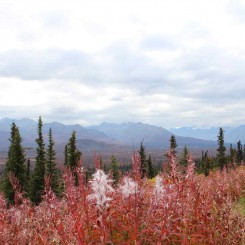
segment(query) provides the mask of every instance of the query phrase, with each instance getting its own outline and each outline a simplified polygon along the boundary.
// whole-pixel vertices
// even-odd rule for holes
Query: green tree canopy
[[[140,146],[140,150],[138,152],[140,156],[141,162],[141,167],[140,165],[141,171],[141,178],[145,178],[143,177],[147,176],[147,163],[145,149],[145,145],[144,147],[143,142],[141,142]]]
[[[52,190],[56,193],[58,193],[58,177],[57,168],[55,160],[56,160],[55,157],[56,153],[54,149],[54,145],[55,143],[53,139],[51,127],[49,130],[49,143],[46,152],[46,164],[45,175],[50,176],[51,178],[51,186]]]
[[[31,200],[37,204],[41,202],[41,198],[44,193],[45,183],[44,178],[45,174],[46,160],[45,143],[44,142],[42,130],[43,124],[41,117],[39,117],[38,123],[38,127],[37,134],[38,132],[38,137],[36,140],[37,145],[36,152],[37,150],[36,158],[36,162],[32,179],[31,191],[30,196],[31,196]]]
[[[217,143],[218,141],[217,157],[218,163],[221,171],[222,169],[223,171],[223,169],[226,164],[226,156],[225,158],[226,147],[224,145],[224,132],[222,128],[220,128],[219,131],[218,138]]]
[[[3,179],[3,190],[6,198],[8,199],[9,203],[13,203],[14,199],[14,192],[11,184],[9,178],[9,174],[11,173],[17,178],[22,189],[25,190],[27,186],[26,172],[24,148],[22,146],[22,139],[20,135],[19,130],[15,123],[12,123],[11,129],[10,144],[8,152],[8,157],[5,165],[5,169]]]
[[[111,167],[112,175],[114,185],[117,185],[119,181],[119,173],[118,164],[115,156],[113,154],[111,157],[111,165],[110,163]]]
[[[81,157],[82,153],[77,149],[76,142],[76,133],[77,132],[73,131],[70,140],[69,138],[69,143],[66,145],[66,149],[65,150],[66,154],[65,158],[66,166],[70,168],[72,171],[77,167]]]
[[[171,136],[169,142],[170,140],[170,151],[171,149],[175,158],[177,153],[176,149],[178,145],[177,144],[176,139],[174,135]]]

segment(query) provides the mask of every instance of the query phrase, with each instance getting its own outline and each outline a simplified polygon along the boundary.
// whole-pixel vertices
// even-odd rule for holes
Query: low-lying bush
[[[233,204],[241,197],[245,184],[245,169],[243,165],[223,172],[218,171],[210,173],[208,177],[194,174],[194,164],[190,158],[185,173],[178,170],[178,166],[172,156],[169,161],[170,172],[161,174],[152,180],[141,178],[139,159],[135,154],[133,160],[133,169],[132,173],[122,177],[118,185],[114,186],[110,176],[106,175],[101,169],[97,169],[90,181],[86,184],[84,169],[80,166],[76,171],[78,186],[74,180],[74,174],[67,169],[64,174],[64,192],[62,198],[57,198],[49,186],[50,179],[46,177],[46,187],[42,202],[38,206],[34,206],[19,190],[17,180],[12,176],[12,183],[15,187],[15,205],[7,207],[6,201],[1,194],[0,199],[0,244],[141,244],[220,244],[225,245],[238,244],[244,244],[244,231],[245,224],[244,217],[233,208]]]

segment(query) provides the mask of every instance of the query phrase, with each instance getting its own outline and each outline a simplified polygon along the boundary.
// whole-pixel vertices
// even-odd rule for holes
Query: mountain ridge
[[[142,140],[147,148],[157,149],[168,148],[171,135],[175,135],[177,143],[180,148],[186,145],[191,148],[213,148],[217,146],[217,142],[218,128],[213,128],[209,131],[206,129],[199,129],[191,127],[185,127],[177,129],[171,129],[171,131],[159,126],[145,124],[140,122],[134,123],[131,122],[118,124],[105,122],[98,125],[84,127],[78,124],[70,125],[66,125],[59,122],[50,122],[48,123],[44,123],[43,128],[43,132],[44,138],[47,142],[49,128],[52,128],[54,139],[58,149],[61,150],[61,146],[67,143],[74,129],[76,132],[77,140],[83,140],[80,144],[82,147],[87,142],[89,146],[84,147],[88,150],[93,150],[93,146],[96,149],[114,148],[111,146],[116,145],[115,149],[118,147],[126,146],[130,148],[138,147]],[[36,147],[35,140],[37,136],[37,122],[31,119],[25,118],[17,120],[8,118],[0,119],[0,150],[7,149],[9,144],[7,136],[10,132],[11,123],[14,121],[20,129],[20,132],[23,139],[23,145],[26,147]],[[245,133],[245,126],[241,124],[239,134],[234,128],[234,132],[228,128],[230,133],[235,135],[234,137],[242,136],[243,129]],[[199,138],[195,138],[195,132],[199,132],[202,137],[206,137],[206,139]],[[210,140],[211,137],[214,140]]]

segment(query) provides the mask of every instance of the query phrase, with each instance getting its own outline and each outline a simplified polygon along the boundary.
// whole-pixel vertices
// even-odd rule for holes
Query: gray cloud
[[[245,88],[244,78],[245,74],[244,68],[245,64],[245,59],[225,53],[225,50],[215,48],[205,47],[193,50],[188,50],[182,53],[182,55],[176,59],[171,68],[162,66],[144,54],[144,49],[135,50],[125,43],[120,42],[111,46],[103,52],[98,54],[92,55],[75,50],[52,49],[39,51],[36,50],[22,51],[17,50],[0,53],[0,76],[5,77],[16,77],[25,80],[42,80],[57,79],[66,81],[75,80],[88,85],[102,87],[111,85],[129,88],[136,91],[141,94],[168,93],[177,96],[197,98],[202,98],[205,100],[216,98],[221,100],[243,98],[243,92]],[[98,57],[101,59],[98,63]]]
[[[43,115],[47,121],[61,121],[66,123],[79,122],[83,124],[94,124],[104,121],[118,122],[133,121],[139,121],[161,125],[177,126],[205,124],[211,126],[207,118],[215,118],[221,122],[230,124],[230,118],[234,117],[233,121],[241,122],[245,118],[241,115],[235,117],[236,108],[245,109],[238,104],[244,102],[245,85],[244,81],[245,73],[244,69],[245,61],[243,57],[232,54],[223,49],[210,46],[203,46],[199,48],[182,50],[179,56],[173,59],[171,67],[162,65],[146,54],[145,49],[142,45],[133,48],[128,42],[116,42],[101,53],[90,54],[75,50],[52,49],[44,50],[32,50],[26,51],[14,50],[0,53],[0,77],[14,77],[24,80],[36,80],[46,84],[44,89],[49,89],[49,80],[58,80],[50,89],[66,95],[54,100],[53,105],[49,104],[49,111]],[[95,91],[90,96],[82,97],[78,84],[83,84]],[[103,98],[104,89],[121,88],[122,91]],[[10,112],[12,108],[8,106],[6,114],[19,118],[18,112]],[[98,109],[96,106],[89,107],[90,103],[97,98]],[[177,118],[181,119],[181,125],[172,122]],[[99,106],[107,100],[110,106]],[[77,101],[77,105],[69,104],[72,99]],[[41,113],[45,113],[44,109],[34,116],[37,117]],[[124,90],[131,90],[132,94],[127,94]],[[74,81],[68,89],[66,84]],[[26,118],[32,113],[25,113]],[[30,107],[23,110],[34,110]],[[18,110],[23,111],[20,107]]]
[[[89,79],[92,75],[90,68],[95,68],[96,64],[92,63],[92,57],[86,54],[79,51],[72,50],[52,49],[45,50],[13,50],[5,52],[0,53],[0,75],[8,77],[15,77],[20,78],[24,80],[36,80],[59,79],[59,78],[66,79],[78,79],[82,77]]]

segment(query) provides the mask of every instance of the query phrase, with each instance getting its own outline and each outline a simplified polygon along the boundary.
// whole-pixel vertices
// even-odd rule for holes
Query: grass
[[[240,197],[236,206],[237,209],[240,214],[245,217],[245,196],[241,196],[243,197]]]

